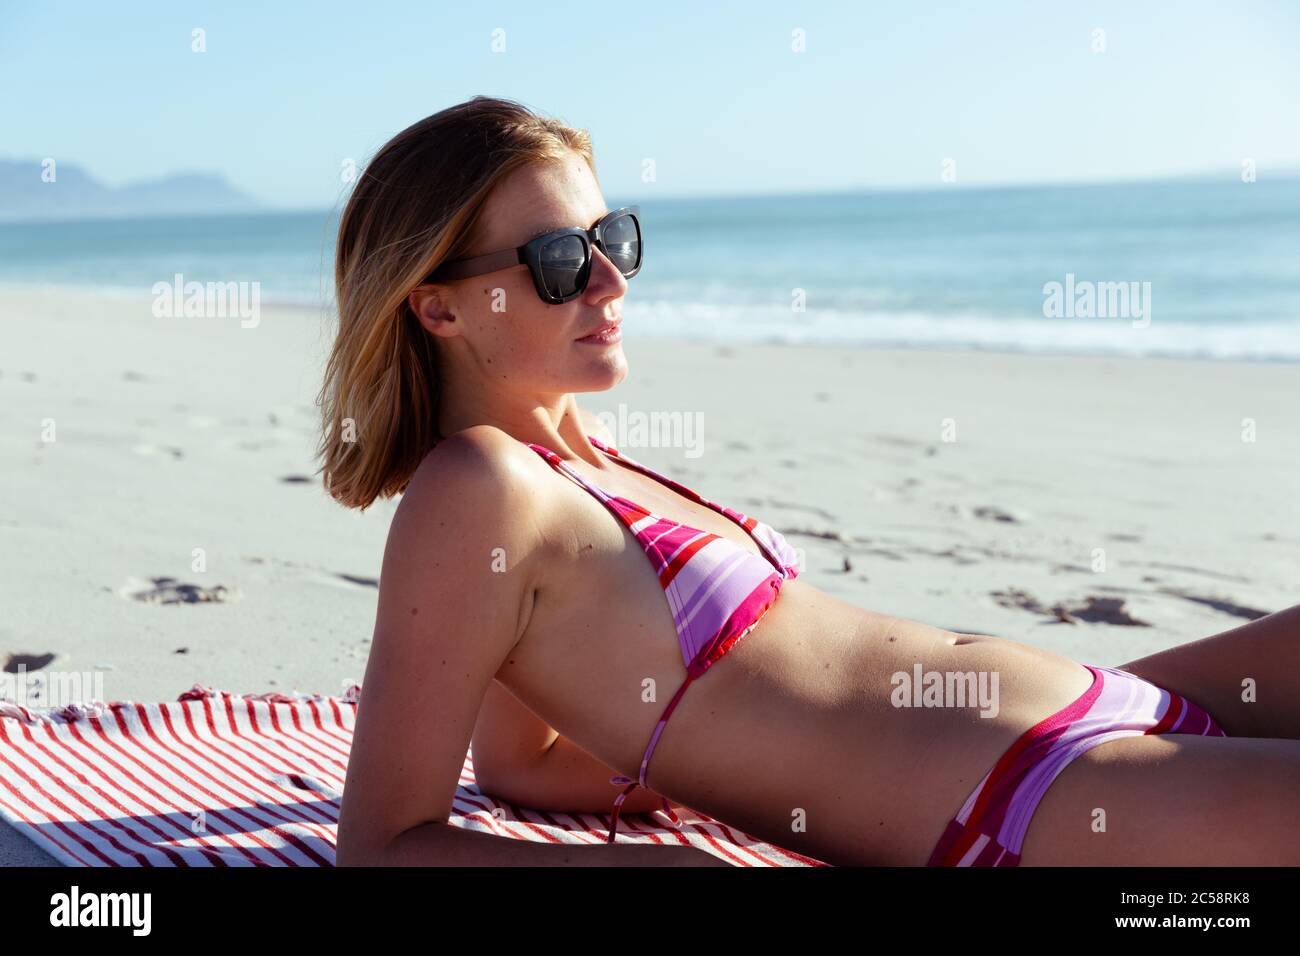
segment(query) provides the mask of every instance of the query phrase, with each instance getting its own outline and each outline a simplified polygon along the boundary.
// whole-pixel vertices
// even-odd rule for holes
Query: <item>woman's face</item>
[[[622,321],[622,301],[629,283],[605,255],[593,247],[590,281],[583,294],[563,304],[548,304],[538,297],[528,266],[521,264],[480,276],[436,284],[430,297],[416,291],[410,299],[425,328],[437,337],[452,387],[495,387],[530,395],[606,390],[621,382],[628,370],[620,340],[607,344],[580,340],[612,321]],[[529,165],[513,172],[498,185],[485,204],[476,241],[463,258],[518,247],[542,232],[573,225],[588,228],[609,211],[586,161],[575,153],[561,162]]]

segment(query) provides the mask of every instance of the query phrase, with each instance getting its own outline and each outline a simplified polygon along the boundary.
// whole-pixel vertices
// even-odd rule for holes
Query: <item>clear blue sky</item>
[[[1268,171],[1300,167],[1300,2],[1199,2],[705,3],[372,2],[328,3],[221,2],[41,3],[0,0],[0,158],[52,158],[79,163],[110,185],[192,169],[218,173],[274,207],[332,206],[339,198],[341,161],[362,161],[389,136],[418,118],[478,93],[507,96],[592,131],[605,193],[674,196],[938,185],[942,159],[955,157],[960,184],[1126,179],[1237,169],[1246,156]],[[658,183],[639,182],[644,157],[657,161]],[[191,53],[191,30],[205,28],[207,53]],[[807,53],[790,52],[793,28],[806,30]],[[490,52],[493,29],[505,29],[506,53]],[[1105,29],[1106,53],[1092,53],[1093,28]]]

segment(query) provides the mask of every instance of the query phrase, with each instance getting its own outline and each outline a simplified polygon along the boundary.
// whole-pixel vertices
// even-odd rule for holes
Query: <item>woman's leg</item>
[[[1199,736],[1174,734],[1123,738],[1098,745],[1072,761],[1051,784],[1032,817],[1022,845],[1020,865],[1147,866],[1300,865],[1300,742],[1291,740]]]
[[[1300,739],[1300,604],[1207,638],[1160,652],[1118,667],[1183,696],[1205,709],[1229,736]],[[1253,682],[1253,700],[1247,692],[1247,680]]]

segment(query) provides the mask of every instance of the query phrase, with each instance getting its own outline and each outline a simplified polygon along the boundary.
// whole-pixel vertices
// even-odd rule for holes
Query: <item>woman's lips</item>
[[[575,340],[584,343],[607,345],[621,341],[621,334],[620,323],[608,323],[596,332]]]

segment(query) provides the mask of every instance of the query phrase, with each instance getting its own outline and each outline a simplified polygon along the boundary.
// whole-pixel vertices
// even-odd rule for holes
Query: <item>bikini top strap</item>
[[[621,806],[629,794],[638,787],[647,788],[646,776],[648,765],[656,746],[671,715],[682,698],[687,688],[697,676],[694,670],[690,669],[687,676],[666,707],[654,730],[639,767],[638,779],[633,780],[621,774],[611,775],[610,782],[615,785],[626,785],[624,790],[615,798],[611,813],[611,821],[607,843],[614,843]],[[676,823],[680,822],[667,799],[663,798],[664,812]]]
[[[650,477],[688,499],[701,504],[728,518],[749,536],[769,562],[784,572],[787,563],[755,532],[758,522],[745,514],[706,498],[698,492],[609,446],[589,435],[590,442],[605,454]]]
[[[527,446],[535,451],[557,470],[566,475],[598,499],[606,503],[610,502],[611,496],[595,485],[587,480],[554,452],[544,446],[530,442],[524,442]]]

